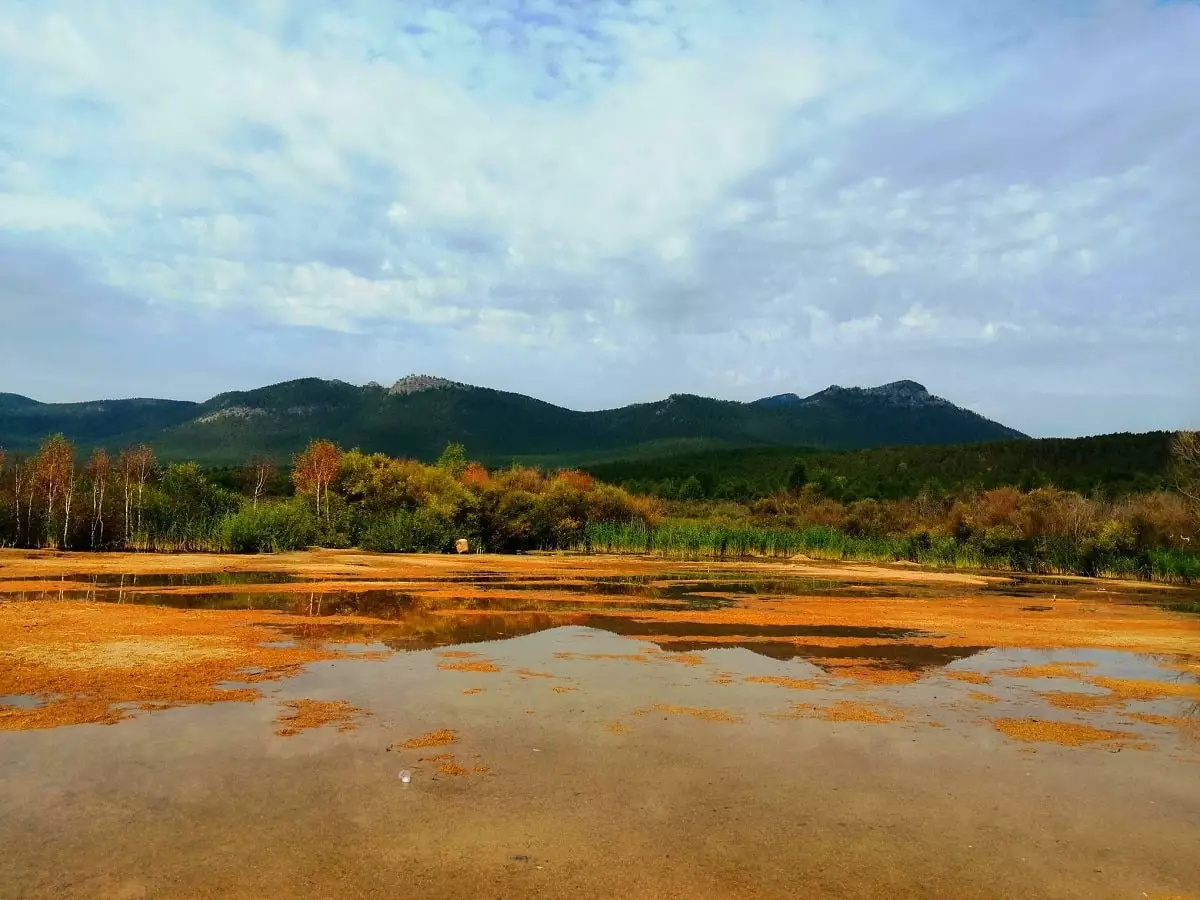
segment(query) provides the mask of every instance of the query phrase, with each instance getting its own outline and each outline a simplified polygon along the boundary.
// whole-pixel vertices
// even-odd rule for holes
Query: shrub
[[[376,519],[365,528],[359,543],[363,549],[374,552],[398,553],[415,552],[444,552],[450,549],[457,536],[450,520],[444,515],[430,508],[423,508],[414,511],[402,510]]]
[[[305,503],[298,501],[273,503],[261,503],[257,508],[247,503],[238,512],[225,516],[218,530],[219,543],[227,551],[240,553],[279,552],[302,549],[317,543],[319,535],[318,524]]]

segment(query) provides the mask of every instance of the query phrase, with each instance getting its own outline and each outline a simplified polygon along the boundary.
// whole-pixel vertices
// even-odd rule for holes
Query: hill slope
[[[46,434],[59,430],[80,444],[115,446],[135,440],[150,441],[164,458],[236,464],[255,452],[287,457],[315,437],[328,437],[344,446],[429,459],[451,441],[465,443],[474,457],[495,463],[519,457],[609,457],[648,444],[668,452],[672,445],[729,447],[799,445],[845,449],[907,444],[949,444],[1025,437],[1020,433],[932,395],[913,381],[866,389],[833,387],[805,399],[792,394],[749,403],[716,400],[692,395],[673,395],[665,400],[603,411],[577,412],[522,395],[455,383],[426,376],[409,376],[388,389],[376,384],[360,387],[337,381],[303,379],[247,391],[221,394],[199,405],[175,401],[133,400],[75,404],[44,404],[14,395],[0,395],[0,444],[27,451]]]

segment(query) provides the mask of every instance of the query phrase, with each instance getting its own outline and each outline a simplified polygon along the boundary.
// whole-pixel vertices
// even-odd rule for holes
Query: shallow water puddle
[[[1199,858],[1191,836],[1200,820],[1200,629],[1197,622],[1133,604],[1063,601],[1059,591],[1083,597],[1086,583],[1019,585],[1051,596],[1036,603],[985,587],[749,576],[744,570],[656,571],[564,579],[492,563],[485,572],[387,577],[363,565],[363,590],[317,590],[305,580],[145,584],[113,601],[111,587],[85,588],[86,604],[51,591],[0,594],[0,838],[7,850],[0,897],[390,895],[402,883],[408,896],[854,897],[1109,898],[1195,893]]]

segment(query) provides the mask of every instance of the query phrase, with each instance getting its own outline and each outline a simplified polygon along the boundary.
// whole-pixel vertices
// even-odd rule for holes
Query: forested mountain
[[[12,451],[29,451],[48,433],[61,432],[80,445],[116,447],[139,440],[153,444],[161,458],[233,464],[259,452],[285,459],[316,437],[329,438],[345,447],[432,459],[451,441],[466,444],[475,457],[494,464],[520,457],[611,457],[651,443],[668,450],[673,444],[736,447],[795,445],[842,449],[921,444],[952,444],[1025,437],[1018,432],[928,393],[923,386],[907,380],[869,389],[832,387],[805,399],[791,393],[746,404],[678,393],[664,400],[601,411],[577,412],[522,395],[421,376],[408,376],[389,388],[307,378],[242,392],[223,393],[203,403],[143,399],[48,405],[17,395],[0,395],[0,444]]]

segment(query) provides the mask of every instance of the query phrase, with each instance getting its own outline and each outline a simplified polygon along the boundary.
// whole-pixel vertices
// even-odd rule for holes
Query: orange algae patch
[[[357,728],[357,724],[354,720],[356,716],[370,715],[370,713],[345,701],[321,701],[309,699],[285,701],[283,705],[289,712],[281,711],[276,720],[281,727],[274,732],[280,736],[294,736],[302,731],[321,727],[325,725],[336,725],[339,732],[351,731]]]
[[[906,713],[900,708],[888,703],[869,704],[843,700],[828,706],[821,706],[809,704],[798,704],[794,706],[795,713],[784,717],[799,718],[813,718],[831,722],[855,722],[873,724],[884,724],[902,721],[906,718]]]
[[[523,678],[547,678],[554,679],[556,676],[550,673],[545,673],[525,668],[516,670],[516,674]]]
[[[693,666],[703,665],[704,661],[703,657],[694,653],[686,653],[673,652],[665,654],[664,658],[669,661],[686,665]]]
[[[1168,698],[1191,698],[1200,699],[1200,683],[1169,682],[1135,679],[1121,679],[1099,676],[1090,679],[1091,683],[1109,690],[1118,697],[1124,700],[1143,700],[1147,701]]]
[[[1089,662],[1052,662],[1047,664],[1026,666],[1014,669],[1002,670],[996,674],[1014,678],[1083,678],[1083,670],[1091,668],[1095,665]]]
[[[47,702],[37,708],[0,707],[0,730],[28,730],[86,723],[113,724],[134,715],[132,708],[150,712],[183,705],[260,700],[262,693],[253,687],[218,689],[217,684],[274,681],[294,674],[313,661],[372,658],[364,654],[346,654],[323,647],[277,647],[263,645],[280,639],[280,632],[270,624],[291,624],[297,617],[246,610],[229,611],[183,610],[137,605],[101,604],[68,601],[51,603],[25,602],[0,604],[0,695],[39,697]]]
[[[921,679],[922,672],[882,666],[863,665],[861,660],[850,660],[819,658],[809,660],[819,666],[833,669],[832,675],[838,678],[849,679],[864,685],[903,685],[915,683]]]
[[[444,658],[455,659],[464,659],[475,658],[481,655],[477,653],[469,651],[440,651],[437,655]]]
[[[552,688],[553,693],[562,694],[578,691],[578,687],[568,686],[556,686]]]
[[[453,754],[447,753],[430,758],[430,761],[437,761],[435,771],[439,774],[452,777],[461,777],[473,774],[483,774],[489,771],[489,767],[481,766],[467,767],[457,762]]]
[[[1200,730],[1200,719],[1195,718],[1170,716],[1146,713],[1127,713],[1125,717],[1145,723],[1158,726]]]
[[[942,673],[949,678],[977,685],[985,685],[991,683],[991,678],[981,673],[970,671],[946,671]]]
[[[822,687],[820,683],[815,681],[777,676],[754,676],[748,677],[744,680],[750,683],[771,684],[794,690],[807,690],[818,689]]]
[[[604,723],[604,728],[611,733],[618,734],[626,734],[631,733],[632,730],[630,726],[625,723],[618,720],[615,720]]]
[[[596,653],[592,654],[569,652],[558,652],[554,654],[555,658],[565,660],[619,660],[644,663],[649,661],[647,656],[640,654],[616,654]]]
[[[1048,703],[1058,708],[1082,711],[1090,711],[1121,703],[1121,699],[1111,694],[1090,694],[1074,692],[1043,692],[1038,695]]]
[[[1122,742],[1122,746],[1141,748],[1145,745],[1129,744],[1129,739],[1135,739],[1136,735],[1130,732],[1096,728],[1089,725],[1078,723],[1032,719],[1021,719],[1006,718],[992,720],[992,725],[1010,738],[1026,742],[1044,742],[1076,747],[1094,743],[1115,742]]]
[[[979,702],[983,702],[990,703],[999,702],[999,698],[987,693],[978,691],[971,691],[968,695],[970,698]]]
[[[728,685],[733,683],[733,678],[732,673],[724,672],[718,672],[711,681],[712,684],[717,685]]]
[[[500,672],[501,668],[491,661],[487,660],[466,660],[458,662],[438,662],[437,669],[445,671],[460,671],[469,672],[492,673]]]
[[[736,724],[744,721],[741,717],[719,709],[709,709],[663,704],[656,704],[651,709],[674,715],[684,715],[701,720],[722,722]]]
[[[446,746],[457,742],[458,736],[455,731],[448,729],[440,729],[407,740],[397,746],[406,749],[419,749],[434,747]]]
[[[474,695],[479,694],[485,692],[486,689],[481,687],[474,688],[465,689],[461,692],[465,695]]]

